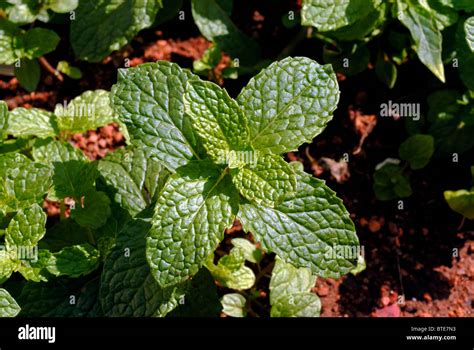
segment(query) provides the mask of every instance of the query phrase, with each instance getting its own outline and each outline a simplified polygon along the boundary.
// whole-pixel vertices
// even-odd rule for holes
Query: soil
[[[422,65],[412,60],[399,68],[399,79],[394,89],[390,90],[378,81],[372,68],[352,77],[340,76],[341,99],[333,120],[322,134],[311,143],[301,146],[298,152],[289,153],[286,159],[302,161],[306,171],[326,180],[328,185],[342,198],[356,225],[357,232],[365,253],[367,269],[355,276],[349,275],[337,280],[319,278],[313,291],[320,296],[322,303],[322,316],[341,317],[401,317],[474,316],[474,223],[467,221],[461,225],[461,217],[449,209],[443,198],[443,190],[465,188],[470,185],[469,165],[474,164],[473,152],[463,155],[456,164],[449,159],[434,158],[426,168],[411,173],[413,195],[402,202],[402,210],[397,201],[380,202],[376,200],[372,187],[372,176],[375,166],[388,157],[398,157],[398,145],[407,138],[403,120],[379,117],[380,104],[389,100],[419,101],[426,113],[426,94],[442,86]],[[37,107],[53,110],[56,103],[62,103],[89,89],[109,89],[116,80],[116,70],[126,64],[131,66],[160,59],[170,60],[191,69],[193,60],[199,58],[210,44],[199,33],[192,20],[190,10],[185,8],[186,19],[182,21],[174,20],[161,26],[143,31],[128,46],[97,64],[74,62],[71,50],[67,45],[67,33],[61,25],[49,25],[64,35],[59,50],[45,57],[53,66],[60,60],[67,60],[83,70],[83,78],[75,81],[66,77],[62,83],[44,70],[36,93],[28,93],[19,86],[15,78],[1,77],[0,94],[10,107]],[[297,1],[255,1],[245,0],[233,12],[233,21],[261,44],[264,58],[275,59],[292,41],[298,34],[298,29],[285,29],[281,23],[281,16],[299,5]],[[70,142],[85,151],[91,159],[100,159],[108,152],[124,145],[122,136],[114,124],[100,129],[71,137]],[[268,274],[274,257],[267,254],[262,265],[264,272],[260,277],[260,294],[256,310],[264,314],[268,313]],[[322,46],[317,40],[307,40],[292,48],[292,56],[303,55],[322,62]],[[221,81],[232,97],[248,82],[249,76],[242,76],[235,80]],[[229,238],[244,235],[237,222],[218,250],[221,255],[230,249]],[[447,70],[448,82],[456,82],[456,72]],[[345,159],[347,164],[341,168],[340,159]]]

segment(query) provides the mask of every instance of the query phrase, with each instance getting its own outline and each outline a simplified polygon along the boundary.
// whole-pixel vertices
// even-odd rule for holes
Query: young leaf
[[[320,315],[321,305],[319,298],[316,294],[310,292],[315,285],[316,281],[316,277],[312,275],[311,270],[304,268],[297,268],[290,264],[288,264],[277,258],[275,264],[270,282],[270,302],[272,306],[271,313],[271,317],[316,317]]]
[[[430,135],[424,135],[418,134],[412,136],[406,140],[400,145],[399,152],[400,158],[409,162],[410,166],[413,170],[421,169],[425,167],[429,162],[433,154],[434,150],[434,138]]]
[[[256,165],[247,165],[240,169],[232,169],[231,172],[233,183],[242,195],[249,200],[258,204],[272,207],[276,206],[282,199],[285,194],[292,192],[296,190],[296,179],[293,171],[286,161],[278,155],[268,154],[256,155]]]
[[[224,235],[224,229],[232,226],[237,210],[238,194],[233,187],[229,176],[223,171],[207,161],[192,162],[187,166],[178,169],[176,174],[172,175],[164,187],[157,201],[153,223],[153,227],[147,239],[147,256],[153,275],[161,286],[166,286],[184,281],[198,271],[208,256],[214,251]]]
[[[302,172],[296,172],[297,188],[295,192],[288,193],[282,203],[274,208],[263,207],[248,203],[241,203],[238,217],[241,221],[245,230],[252,232],[257,241],[261,242],[262,248],[270,252],[274,252],[286,262],[298,267],[309,267],[313,274],[323,277],[338,278],[347,273],[357,265],[357,254],[347,254],[357,249],[359,244],[352,221],[341,201],[322,181]]]
[[[442,36],[433,17],[433,11],[428,7],[426,2],[418,0],[397,0],[397,9],[398,17],[404,26],[408,28],[414,41],[417,54],[421,62],[427,67],[443,82],[445,82],[444,68],[441,56],[442,48]]]
[[[132,0],[127,2],[108,0],[82,0],[75,11],[76,15],[75,19],[71,24],[70,38],[71,44],[75,53],[78,58],[92,62],[98,62],[114,51],[118,50],[125,45],[141,30],[150,26],[153,22],[158,11],[162,6],[161,0]]]
[[[233,245],[233,246],[241,249],[243,252],[246,260],[253,263],[258,263],[262,260],[263,255],[262,251],[256,246],[248,240],[243,238],[235,238],[231,241]]]
[[[260,50],[256,42],[247,36],[238,29],[231,20],[229,16],[231,8],[229,1],[201,0],[191,0],[192,10],[192,14],[195,22],[203,36],[208,40],[217,44],[223,51],[227,53],[233,58],[238,58],[242,65],[250,65],[254,64],[258,61],[260,54]]]
[[[229,293],[231,294],[226,294],[221,298],[221,302],[223,307],[223,312],[227,315],[233,317],[245,317],[247,314],[246,309],[245,311],[246,299],[241,294],[235,293]]]
[[[54,118],[53,114],[44,110],[36,108],[28,108],[18,107],[9,112],[9,120],[7,132],[9,134],[16,137],[25,137],[36,136],[41,138],[45,138],[56,135]]]
[[[189,117],[185,115],[183,97],[187,82],[191,79],[198,79],[194,75],[175,64],[163,61],[144,64],[137,67],[120,70],[117,84],[112,87],[111,99],[114,110],[125,123],[130,134],[132,144],[142,149],[148,154],[153,155],[169,169],[173,170],[188,163],[191,158],[199,159],[200,150],[198,146],[197,135],[193,128]]]
[[[98,89],[96,90],[87,91],[74,98],[66,107],[60,104],[56,106],[54,113],[57,119],[57,123],[60,130],[66,130],[75,133],[80,133],[90,130],[94,130],[99,127],[115,122],[114,113],[110,105],[110,99],[108,91]]]
[[[444,191],[444,197],[448,204],[451,209],[456,212],[471,220],[474,220],[474,191],[462,190],[456,191]]]
[[[13,298],[8,292],[8,291],[2,288],[0,288],[0,317],[13,317],[17,316],[21,309],[17,303]]]
[[[184,100],[185,112],[191,117],[193,126],[201,138],[209,156],[217,163],[225,163],[226,155],[230,150],[239,151],[245,151],[249,146],[249,132],[246,118],[243,114],[238,104],[227,94],[226,90],[222,89],[214,83],[196,80],[187,82],[186,92],[184,96]]]
[[[31,247],[36,246],[39,241],[45,235],[46,231],[45,225],[47,216],[43,209],[37,204],[35,204],[31,207],[18,212],[12,219],[5,233],[5,242],[8,250],[11,249],[15,250],[18,247]]]
[[[22,38],[23,42],[22,51],[23,49],[22,57],[30,59],[33,59],[44,55],[55,50],[60,40],[60,38],[54,31],[46,29],[40,28],[32,28],[25,33]]]
[[[111,317],[121,316],[126,317],[139,317],[164,316],[178,306],[178,302],[184,295],[182,285],[173,285],[162,289],[152,275],[145,257],[146,242],[145,237],[152,226],[147,219],[135,219],[128,223],[118,235],[117,243],[108,256],[104,265],[104,271],[101,278],[100,298],[105,315]]]
[[[107,191],[114,199],[116,203],[118,203],[133,216],[143,210],[155,200],[156,196],[163,186],[168,176],[168,171],[162,167],[155,157],[147,157],[143,151],[137,149],[125,150],[121,149],[107,155],[103,160],[99,161],[98,169],[104,180],[107,187]]]
[[[245,252],[239,248],[235,247],[230,251],[229,255],[223,256],[219,261],[217,265],[214,265],[213,260],[213,255],[211,254],[206,263],[206,266],[212,274],[216,280],[220,282],[225,287],[236,290],[243,290],[250,289],[255,283],[255,276],[252,270],[245,265]]]
[[[21,59],[20,66],[15,66],[14,73],[20,84],[23,87],[30,92],[35,91],[39,82],[41,73],[40,67],[38,61],[35,59]]]
[[[82,78],[82,73],[80,69],[76,67],[72,66],[66,61],[59,61],[56,69],[70,77],[72,79],[78,79]]]
[[[412,191],[409,180],[403,173],[403,169],[399,165],[387,163],[375,171],[374,176],[374,183],[373,188],[376,195],[377,199],[384,201],[398,198],[411,197]]]
[[[303,0],[301,13],[302,19],[302,25],[314,26],[320,31],[332,31],[351,24],[369,14],[372,9],[376,7],[375,4],[379,5],[381,1],[373,1],[375,0],[365,1],[337,0]]]
[[[274,63],[250,80],[249,84],[242,90],[237,100],[242,107],[248,119],[251,145],[256,149],[268,151],[279,154],[295,150],[304,142],[310,141],[323,130],[325,126],[330,119],[339,99],[339,91],[336,77],[330,65],[322,66],[308,58],[303,57],[289,58]]]
[[[85,193],[83,202],[76,202],[75,207],[71,212],[71,218],[75,220],[79,225],[87,228],[96,229],[104,225],[111,214],[110,204],[110,200],[104,192],[97,191],[93,189]]]

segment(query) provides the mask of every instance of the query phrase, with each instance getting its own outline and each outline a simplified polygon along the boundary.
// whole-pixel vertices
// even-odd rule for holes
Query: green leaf
[[[240,169],[232,169],[231,172],[233,183],[242,195],[249,200],[257,204],[266,206],[273,207],[280,203],[285,195],[296,190],[296,179],[293,171],[286,161],[279,155],[267,154],[256,155],[256,160],[255,164],[248,165]]]
[[[246,260],[253,263],[258,263],[262,260],[263,255],[262,251],[255,245],[248,240],[243,238],[235,238],[231,240],[231,241],[234,247],[240,248],[243,252]]]
[[[318,296],[312,293],[294,293],[296,294],[286,295],[280,299],[274,304],[272,306],[271,313],[271,317],[319,317],[321,308],[321,304],[320,300]]]
[[[183,168],[179,168],[177,173],[171,176],[161,192],[157,202],[153,219],[153,227],[147,239],[147,258],[154,276],[161,286],[166,286],[184,281],[198,271],[206,259],[215,249],[224,236],[224,230],[232,226],[237,210],[238,194],[233,187],[228,174],[207,161],[196,161]]]
[[[40,28],[32,28],[26,32],[22,38],[23,42],[23,46],[22,48],[24,51],[22,57],[30,59],[36,58],[44,55],[55,50],[60,40],[60,38],[54,31],[46,29]]]
[[[13,257],[11,252],[7,252],[4,246],[3,245],[1,250],[0,248],[0,284],[2,284],[7,280],[9,279],[12,273],[18,270],[19,265],[19,261],[14,256]]]
[[[335,30],[347,26],[368,15],[374,7],[374,3],[379,4],[381,1],[362,1],[340,0],[303,0],[301,13],[302,19],[302,25],[312,26],[323,32]]]
[[[56,276],[68,276],[72,278],[76,278],[80,276],[89,274],[99,266],[100,260],[100,256],[99,251],[89,244],[76,245],[63,248],[61,251],[53,254],[47,268],[50,273]]]
[[[400,145],[399,152],[400,158],[409,162],[410,166],[413,170],[421,169],[425,167],[429,162],[433,154],[434,150],[434,138],[430,135],[424,135],[418,134],[410,137],[406,140]]]
[[[82,78],[82,73],[80,69],[76,67],[72,66],[66,61],[59,61],[57,66],[57,70],[65,74],[71,78],[74,79],[78,79]]]
[[[101,89],[87,91],[71,100],[66,107],[59,104],[56,107],[54,113],[57,118],[58,126],[60,130],[66,130],[75,133],[80,133],[90,130],[94,130],[99,127],[115,122],[114,113],[110,105],[110,101],[109,92]]]
[[[444,191],[444,197],[448,204],[451,209],[456,212],[471,220],[474,220],[474,191],[462,190],[456,191]]]
[[[262,243],[262,248],[270,252],[274,252],[286,262],[298,267],[309,267],[313,274],[323,277],[338,278],[347,273],[356,266],[358,254],[355,254],[359,247],[358,239],[355,233],[354,226],[341,200],[322,181],[302,172],[296,172],[297,188],[295,192],[287,194],[283,202],[275,208],[262,207],[249,203],[241,203],[238,217],[241,221],[245,231],[251,231],[257,241]]]
[[[55,137],[56,133],[54,126],[54,118],[53,114],[44,110],[36,108],[28,108],[18,107],[9,112],[9,120],[7,132],[9,134],[16,137],[25,137],[36,136],[41,138],[45,138],[51,136]]]
[[[39,82],[41,73],[40,67],[38,61],[35,59],[29,60],[31,59],[22,59],[19,66],[15,66],[14,73],[20,84],[23,87],[30,92],[35,91]]]
[[[378,32],[378,28],[382,27],[387,18],[387,10],[388,4],[371,1],[373,8],[366,16],[362,17],[351,24],[340,28],[336,30],[324,33],[327,35],[341,41],[347,41],[362,40],[366,37],[371,35],[375,36]]]
[[[474,55],[471,49],[466,40],[465,24],[468,22],[460,19],[457,26],[455,39],[456,41],[457,55],[459,68],[459,72],[461,79],[468,89],[474,90]]]
[[[447,27],[455,24],[458,20],[458,15],[456,11],[452,7],[450,3],[451,0],[428,0],[427,3],[431,10],[431,12],[434,18],[438,28],[441,31]]]
[[[103,273],[101,279],[100,297],[105,315],[111,317],[139,317],[164,316],[178,306],[179,301],[184,295],[182,285],[173,285],[162,289],[152,275],[145,256],[146,242],[145,238],[152,225],[145,219],[136,219],[129,222],[119,234],[116,245],[105,260]]]
[[[322,66],[309,58],[301,57],[294,58],[290,57],[274,63],[250,80],[249,84],[243,89],[237,99],[248,119],[251,143],[254,148],[268,151],[279,154],[295,150],[304,142],[309,142],[322,131],[327,123],[332,117],[332,113],[336,108],[339,97],[339,92],[336,76],[329,65]]]
[[[223,308],[223,312],[229,316],[234,317],[245,317],[247,313],[245,309],[246,303],[246,299],[241,294],[235,293],[229,293],[231,294],[226,294],[222,297],[221,301]]]
[[[152,28],[157,27],[157,26],[162,24],[173,19],[179,12],[182,8],[183,4],[183,0],[164,0],[162,1],[163,5],[163,8],[159,10],[158,14],[156,17],[152,26]]]
[[[464,22],[464,28],[466,36],[466,41],[472,53],[473,51],[474,53],[474,16],[470,17]]]
[[[185,284],[185,297],[181,298],[178,307],[171,312],[168,316],[173,317],[218,317],[222,311],[222,307],[214,280],[210,272],[205,268],[203,268]]]
[[[152,25],[158,11],[162,6],[161,1],[153,0],[131,0],[126,2],[109,0],[81,0],[76,10],[76,19],[71,23],[70,40],[75,54],[78,58],[92,62],[98,62],[114,51],[118,50],[129,42],[139,31]]]
[[[21,263],[17,269],[20,274],[28,281],[40,282],[43,281],[48,281],[48,278],[52,276],[47,269],[49,265],[52,254],[48,251],[42,249],[38,251],[36,258],[32,259],[22,259]]]
[[[346,44],[342,44],[340,48],[334,48],[331,46],[325,45],[323,49],[323,61],[326,63],[331,64],[334,70],[348,76],[354,75],[366,70],[370,62],[370,53],[366,45],[355,43],[350,43]]]
[[[0,288],[0,317],[13,317],[17,316],[21,309],[17,303],[13,298],[8,292],[8,291],[2,288]]]
[[[53,163],[54,170],[53,181],[56,198],[60,198],[71,197],[78,200],[88,192],[93,190],[95,179],[99,176],[96,163],[91,163],[86,161],[76,160],[68,160],[70,161],[58,162]]]
[[[321,309],[321,304],[317,294],[311,293],[311,289],[315,286],[316,281],[316,277],[312,275],[311,270],[306,268],[297,268],[290,264],[288,264],[277,258],[275,264],[270,282],[270,302],[272,306],[271,313],[271,317],[318,317]]]
[[[19,209],[27,208],[33,204],[42,202],[51,185],[51,169],[47,166],[32,162],[26,159],[17,164],[13,164],[4,169],[0,169],[0,173],[4,172],[0,184],[0,208],[7,211],[15,211]],[[8,155],[0,156],[0,165],[1,165]],[[14,156],[10,159],[20,161],[21,157]]]
[[[184,99],[185,113],[190,116],[193,126],[201,138],[208,155],[217,163],[225,163],[226,157],[230,150],[239,151],[243,151],[247,149],[249,145],[249,133],[247,121],[238,104],[230,97],[226,91],[214,83],[195,80],[187,83]]]
[[[233,248],[228,255],[222,257],[219,261],[217,265],[214,265],[213,260],[213,255],[209,256],[206,266],[212,274],[214,278],[218,281],[225,287],[236,290],[243,290],[250,289],[255,283],[256,278],[253,272],[249,267],[245,266],[245,252],[239,248]]]
[[[397,9],[398,17],[404,26],[408,28],[415,44],[415,49],[420,60],[424,65],[430,69],[435,76],[443,82],[445,82],[444,68],[441,56],[442,48],[442,35],[433,16],[433,11],[428,7],[426,2],[418,0],[397,0]]]
[[[428,114],[428,120],[432,122],[436,122],[438,120],[448,120],[454,118],[458,113],[460,109],[460,105],[456,102],[461,98],[461,94],[456,90],[444,89],[442,90],[438,90],[432,93],[428,96],[427,101],[429,107]]]
[[[238,29],[229,17],[229,12],[231,8],[227,1],[206,0],[191,0],[193,20],[202,34],[206,39],[215,43],[225,52],[233,58],[238,58],[241,65],[250,65],[254,64],[258,61],[260,54],[260,50],[257,43]]]
[[[112,87],[111,98],[112,104],[116,113],[126,125],[131,137],[132,144],[143,150],[148,154],[153,155],[169,169],[173,170],[188,163],[191,158],[199,158],[199,153],[197,135],[192,126],[190,118],[184,114],[183,98],[187,81],[198,78],[189,72],[181,69],[178,65],[163,61],[144,64],[137,67],[119,70],[118,83]]]
[[[397,69],[395,65],[388,59],[384,59],[382,55],[379,55],[376,62],[375,67],[375,71],[378,78],[386,85],[391,89],[393,88],[396,82],[397,78]]]
[[[19,58],[15,51],[17,48],[17,43],[15,38],[21,35],[21,30],[14,24],[6,20],[1,19],[0,22],[0,64],[5,64],[9,65],[15,63]]]
[[[412,191],[409,180],[403,173],[403,169],[397,164],[387,163],[375,170],[374,177],[374,183],[373,188],[376,195],[377,199],[384,201],[398,198],[411,197]]]
[[[98,280],[87,281],[82,278],[78,279],[71,279],[60,277],[46,283],[26,283],[23,287],[20,293],[16,298],[22,309],[20,315],[24,317],[94,317],[101,316],[102,312],[98,300]]]
[[[33,0],[10,0],[8,1],[12,6],[5,9],[8,14],[8,19],[13,22],[20,24],[20,25],[34,22],[37,18],[46,21],[47,21],[47,14],[41,3],[37,1]]]
[[[57,13],[67,13],[76,9],[78,5],[79,1],[80,0],[48,0],[47,5],[51,10]]]
[[[54,140],[54,139],[49,138],[47,139],[39,139],[35,140],[32,151],[32,155],[34,160],[41,163],[48,164],[52,164],[56,162],[65,162],[73,160],[80,161],[87,161],[87,159],[83,152],[80,149],[76,148],[67,142]]]
[[[96,229],[104,225],[111,214],[110,204],[110,200],[106,194],[95,190],[92,190],[85,193],[83,202],[76,202],[75,207],[71,212],[71,218],[75,220],[80,226],[93,229]]]
[[[104,180],[107,187],[107,191],[114,198],[115,202],[119,204],[133,216],[143,210],[156,200],[156,196],[163,186],[168,176],[168,171],[162,167],[155,157],[147,157],[143,151],[136,149],[125,150],[121,149],[107,155],[103,160],[99,161],[98,169]]]
[[[38,204],[35,204],[31,207],[18,212],[12,219],[5,233],[5,242],[8,250],[11,249],[15,249],[18,247],[35,247],[47,231],[45,227],[47,215]]]
[[[7,104],[3,101],[0,101],[0,144],[2,144],[3,140],[7,135],[8,121],[9,115],[8,108]]]
[[[206,49],[203,55],[200,59],[193,62],[193,71],[198,74],[202,75],[207,76],[212,69],[217,66],[220,61],[222,57],[220,48],[215,44]]]

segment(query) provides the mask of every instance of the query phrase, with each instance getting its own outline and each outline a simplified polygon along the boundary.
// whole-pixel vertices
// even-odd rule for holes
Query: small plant
[[[354,226],[340,199],[321,181],[305,173],[295,164],[287,164],[280,154],[293,150],[323,130],[337,104],[339,95],[337,82],[330,66],[321,66],[308,58],[288,58],[273,64],[252,79],[235,101],[215,83],[206,82],[175,64],[163,61],[120,70],[118,81],[110,94],[102,90],[85,92],[65,106],[58,105],[53,113],[37,109],[16,108],[9,113],[4,103],[1,107],[2,140],[0,198],[1,221],[5,244],[1,257],[1,283],[5,285],[12,273],[19,272],[27,281],[15,297],[23,315],[123,316],[214,315],[222,309],[212,281],[240,293],[253,288],[258,278],[246,262],[258,267],[264,252],[275,252],[279,259],[270,285],[272,316],[318,316],[320,307],[317,296],[308,292],[317,276],[337,278],[356,269],[360,256]],[[89,130],[116,121],[127,127],[131,144],[95,162],[88,161],[80,151],[64,141],[69,134]],[[236,238],[229,254],[214,262],[214,252],[236,218],[261,243],[261,250],[246,239]],[[41,206],[44,197],[61,205],[61,222],[46,228],[47,217]],[[278,285],[280,278],[299,279],[306,275],[304,286],[282,290]],[[4,314],[12,316],[19,311],[5,290],[2,302],[11,306]],[[22,247],[34,252],[30,260],[18,253]],[[202,298],[209,298],[208,308],[200,307]],[[59,300],[53,309],[47,307],[49,300]],[[69,203],[70,217],[65,219],[66,203]],[[246,294],[251,304],[257,292]],[[228,305],[226,296],[221,300],[225,309]],[[75,303],[68,301],[73,294]]]
[[[376,75],[390,88],[394,87],[397,77],[397,66],[408,59],[410,42],[420,61],[441,81],[445,81],[444,63],[451,63],[452,58],[457,58],[455,67],[459,67],[459,73],[466,86],[471,89],[473,85],[472,58],[472,20],[464,15],[474,11],[472,4],[460,1],[448,2],[413,0],[402,0],[384,1],[378,0],[362,1],[352,0],[348,1],[334,0],[302,0],[301,25],[314,27],[318,31],[313,35],[326,43],[324,50],[325,62],[334,64],[337,71],[347,75],[355,74],[365,70],[370,61],[370,53],[366,43],[377,37],[378,52],[375,67]],[[455,41],[455,51],[442,45],[443,41]],[[409,36],[400,30],[397,21],[409,30]]]
[[[469,190],[462,189],[455,191],[444,191],[444,197],[448,204],[451,209],[456,212],[462,215],[467,219],[474,220],[474,186]],[[471,167],[471,172],[474,182],[474,167]]]
[[[374,175],[374,183],[373,188],[377,198],[380,200],[390,200],[398,198],[410,197],[412,193],[409,176],[405,170],[408,165],[413,170],[418,170],[423,168],[429,163],[434,151],[434,140],[432,136],[428,135],[417,134],[410,137],[401,144],[399,148],[399,155],[402,160],[406,161],[405,165],[400,166],[401,161],[398,159],[388,158],[377,166]]]

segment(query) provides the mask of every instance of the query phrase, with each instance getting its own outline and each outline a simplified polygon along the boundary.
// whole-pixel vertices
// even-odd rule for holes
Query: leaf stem
[[[65,81],[61,73],[53,67],[52,68],[51,64],[42,56],[38,58],[38,59],[40,63],[46,70],[52,74],[61,82]]]

